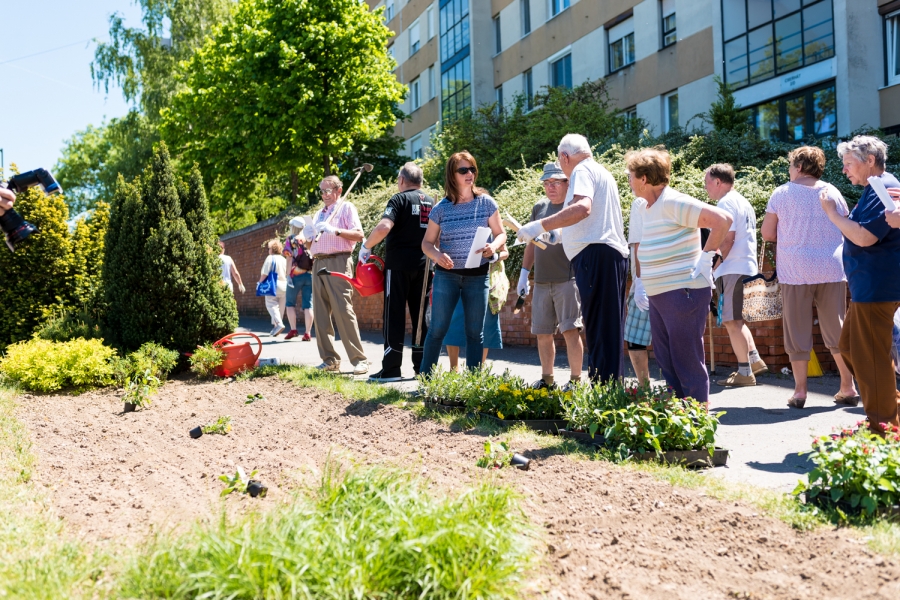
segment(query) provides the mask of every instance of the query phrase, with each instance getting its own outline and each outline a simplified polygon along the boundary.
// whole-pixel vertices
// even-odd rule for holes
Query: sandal
[[[792,396],[788,401],[787,404],[789,407],[801,409],[805,407],[806,398],[800,398]]]
[[[842,405],[854,407],[858,406],[860,399],[860,395],[842,395],[839,393],[834,396],[834,403],[838,405]]]

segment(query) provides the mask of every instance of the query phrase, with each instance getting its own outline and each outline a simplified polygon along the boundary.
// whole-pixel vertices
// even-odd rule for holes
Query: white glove
[[[302,232],[302,235],[305,241],[311,241],[315,237],[316,231],[315,227],[310,223],[305,226]]]
[[[239,285],[239,290],[242,294],[246,292],[246,290],[245,286],[241,283]]]
[[[533,221],[528,223],[520,228],[517,233],[517,240],[526,243],[530,242],[537,237],[537,236],[546,232],[540,221]]]
[[[634,298],[635,303],[639,310],[646,312],[649,310],[649,300],[643,283],[640,278],[634,278],[633,282]]]
[[[530,270],[521,267],[519,280],[517,286],[517,292],[519,296],[527,296],[530,290],[529,279]]]
[[[712,272],[713,259],[717,252],[702,252],[698,261],[691,273],[691,280],[701,276],[706,280],[710,287],[713,287],[714,283]]]
[[[367,248],[362,244],[359,253],[359,263],[366,263],[372,255],[372,250]]]
[[[320,223],[316,223],[316,230],[320,233],[330,233],[332,236],[337,231],[337,227],[336,227],[327,221],[323,221]]]
[[[537,238],[547,244],[551,245],[555,245],[559,244],[562,240],[562,232],[561,228],[548,231]]]

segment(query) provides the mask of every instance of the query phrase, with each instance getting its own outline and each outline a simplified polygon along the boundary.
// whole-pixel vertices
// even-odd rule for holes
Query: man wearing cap
[[[534,291],[531,316],[532,332],[536,337],[542,372],[541,379],[533,384],[533,388],[540,389],[554,386],[555,343],[554,335],[558,329],[565,339],[570,371],[570,382],[565,386],[565,390],[580,380],[583,358],[583,346],[580,334],[582,324],[580,300],[571,265],[561,245],[550,245],[544,250],[529,243],[525,249],[517,290],[519,296],[526,296],[530,290],[528,281],[530,270],[534,266]],[[530,221],[536,221],[554,215],[563,209],[568,189],[568,178],[557,163],[546,163],[541,178],[546,196],[533,207]]]
[[[352,304],[353,289],[350,283],[340,278],[318,274],[321,270],[343,273],[349,277],[354,275],[351,254],[356,244],[365,238],[355,205],[342,198],[342,183],[338,177],[330,175],[320,181],[319,192],[325,206],[313,216],[313,224],[318,235],[309,249],[314,259],[312,271],[317,274],[312,280],[314,324],[318,349],[322,362],[317,368],[327,371],[340,371],[340,356],[334,348],[334,329],[332,318],[337,327],[347,355],[354,367],[353,374],[364,374],[368,372],[368,363],[363,350],[356,317]]]
[[[406,329],[406,316],[407,306],[412,322],[412,360],[414,371],[418,375],[423,353],[422,345],[415,346],[424,287],[426,296],[430,287],[430,271],[426,273],[426,259],[421,247],[434,200],[420,191],[423,181],[422,169],[413,162],[408,162],[400,170],[397,180],[398,193],[390,198],[380,221],[362,245],[359,255],[360,263],[365,263],[371,255],[373,250],[381,241],[385,240],[385,284],[383,314],[384,351],[381,371],[370,376],[369,380],[376,383],[397,381],[401,379],[402,356]],[[423,317],[421,338],[423,342],[428,331]]]

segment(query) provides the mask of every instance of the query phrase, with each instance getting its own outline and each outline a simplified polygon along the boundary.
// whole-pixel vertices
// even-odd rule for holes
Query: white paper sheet
[[[868,182],[872,187],[887,210],[892,211],[896,210],[896,204],[893,199],[889,194],[885,186],[880,177],[874,176],[868,178]]]
[[[306,224],[303,230],[302,234],[305,240],[309,241],[315,238],[315,232],[313,220],[313,215],[304,215],[303,218]]]
[[[491,234],[491,229],[487,227],[479,227],[476,231],[465,266],[465,268],[476,268],[481,265],[482,251]]]

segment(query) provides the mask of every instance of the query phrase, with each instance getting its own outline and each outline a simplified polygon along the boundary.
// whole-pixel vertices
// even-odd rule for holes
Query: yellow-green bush
[[[0,362],[0,372],[13,382],[28,390],[42,392],[51,392],[66,388],[83,389],[89,387],[110,385],[114,378],[114,361],[117,352],[96,339],[87,340],[80,338],[65,342],[55,342],[37,338],[7,346],[6,355]]]

